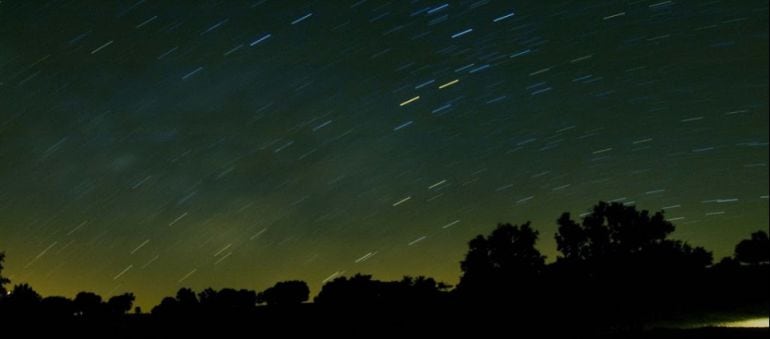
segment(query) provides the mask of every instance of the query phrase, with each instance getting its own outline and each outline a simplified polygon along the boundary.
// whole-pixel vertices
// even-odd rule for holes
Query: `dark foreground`
[[[768,338],[770,328],[729,328],[715,327],[684,329],[662,328],[647,328],[644,324],[630,322],[609,324],[600,320],[577,315],[573,318],[550,318],[536,315],[530,316],[482,309],[458,311],[452,307],[444,309],[379,309],[356,309],[324,308],[311,304],[305,304],[301,306],[282,309],[262,307],[249,314],[192,314],[181,316],[163,317],[147,314],[130,314],[118,319],[91,319],[77,318],[66,321],[19,319],[12,323],[0,321],[0,338],[21,337],[132,338],[312,338],[408,338],[412,337],[435,338],[445,337],[454,338],[605,338],[641,339],[648,338],[691,338],[695,339],[740,338]]]
[[[767,338],[770,331],[768,328],[702,328],[700,329],[662,329],[646,331],[639,333],[627,333],[623,335],[606,336],[606,338],[614,337],[619,338],[658,338],[709,339]]]
[[[648,339],[738,339],[767,338],[770,333],[769,328],[727,328],[715,327],[687,329],[618,330],[600,333],[562,329],[520,330],[508,327],[475,329],[450,327],[444,328],[405,327],[394,324],[385,323],[369,327],[361,326],[347,326],[340,324],[336,327],[314,328],[307,324],[294,324],[281,328],[274,326],[263,326],[243,324],[211,324],[191,322],[184,328],[169,326],[110,327],[94,326],[81,327],[77,325],[63,326],[50,326],[42,324],[22,330],[6,332],[2,338],[47,337],[100,338],[222,338],[230,337],[243,338],[367,338],[401,338],[418,337],[437,338],[441,337],[476,338],[522,338],[533,339],[537,338]]]

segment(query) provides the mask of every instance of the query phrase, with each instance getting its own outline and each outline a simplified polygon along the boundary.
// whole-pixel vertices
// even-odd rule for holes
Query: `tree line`
[[[136,326],[156,326],[197,319],[218,320],[256,318],[273,325],[290,318],[329,323],[342,319],[368,324],[386,319],[400,319],[406,321],[440,319],[453,325],[488,322],[501,324],[512,319],[520,326],[543,323],[545,319],[558,319],[559,323],[572,329],[635,328],[651,321],[701,312],[755,309],[768,311],[767,283],[770,264],[770,250],[767,231],[758,231],[735,245],[734,255],[714,263],[712,251],[670,237],[676,227],[659,212],[653,213],[620,203],[598,202],[583,218],[577,219],[564,212],[557,220],[558,227],[555,237],[558,255],[555,261],[547,263],[546,258],[536,247],[540,234],[528,222],[521,224],[501,223],[487,235],[479,235],[469,241],[467,254],[460,263],[462,274],[456,287],[428,277],[405,277],[398,281],[379,281],[368,275],[358,274],[348,277],[339,277],[324,284],[310,304],[310,290],[304,281],[282,281],[261,292],[244,289],[208,289],[198,292],[183,287],[173,296],[166,297],[146,315],[138,309],[130,313],[135,295],[128,293],[105,299],[94,293],[81,291],[73,299],[57,296],[42,297],[27,284],[17,284],[9,291],[4,287],[11,282],[2,275],[4,254],[0,252],[0,319],[32,318],[63,322],[111,321]]]

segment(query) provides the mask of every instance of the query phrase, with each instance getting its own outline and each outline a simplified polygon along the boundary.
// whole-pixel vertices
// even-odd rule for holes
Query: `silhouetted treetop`
[[[106,304],[108,309],[110,313],[120,315],[124,314],[130,310],[136,297],[131,293],[125,293],[120,295],[114,296],[109,299]]]
[[[4,268],[3,263],[5,258],[5,254],[4,252],[0,252],[0,297],[4,296],[7,294],[7,290],[5,289],[5,285],[11,282],[10,281],[10,280],[2,275],[3,269]]]
[[[335,304],[339,305],[356,304],[373,304],[378,302],[381,297],[381,289],[378,281],[373,280],[371,275],[357,274],[349,278],[347,277],[339,277],[332,280],[323,285],[319,294],[315,297],[314,302],[324,304]]]
[[[25,283],[14,285],[10,293],[0,298],[0,314],[5,316],[1,317],[0,324],[5,325],[5,321],[7,321],[8,317],[17,319],[33,317],[32,316],[37,316],[42,298],[32,287]],[[4,327],[0,325],[0,329]]]
[[[307,285],[304,281],[294,280],[296,281],[289,281],[279,282],[257,295],[257,303],[265,303],[272,306],[279,305],[292,305],[299,304],[308,300],[310,291]]]
[[[42,299],[41,295],[34,290],[31,286],[25,283],[23,283],[14,286],[14,287],[8,296],[6,296],[6,301],[13,305],[34,305],[40,302]]]
[[[338,306],[363,305],[371,306],[384,305],[429,304],[435,304],[444,298],[449,285],[436,281],[432,278],[420,277],[415,278],[406,276],[400,281],[381,281],[372,279],[371,275],[357,274],[351,277],[340,277],[326,283],[314,300],[315,303]]]
[[[208,288],[199,293],[198,297],[200,305],[205,311],[212,312],[227,312],[225,313],[241,312],[253,309],[256,305],[256,292],[252,290],[241,289],[237,290],[230,288],[224,288],[218,291]]]
[[[657,212],[651,216],[648,210],[637,211],[634,206],[627,206],[621,203],[613,203],[599,202],[588,215],[584,216],[581,224],[572,220],[569,213],[565,213],[556,221],[559,226],[556,236],[557,250],[562,254],[561,258],[569,260],[585,260],[606,255],[612,252],[633,253],[644,251],[663,242],[675,229],[673,224],[665,220],[662,212]]]
[[[176,295],[176,301],[183,307],[191,309],[196,307],[200,304],[198,298],[193,290],[189,288],[180,288]]]
[[[197,294],[192,289],[186,288],[180,288],[176,294],[176,297],[167,297],[162,300],[160,304],[154,307],[151,311],[152,314],[162,317],[181,318],[204,315],[217,317],[222,316],[247,313],[255,309],[257,297],[256,291],[244,289],[237,290],[230,288],[224,288],[218,291],[211,288],[207,288]]]
[[[48,319],[65,319],[72,318],[76,311],[73,301],[65,297],[59,296],[50,296],[43,299],[40,304],[41,308],[41,314]]]
[[[487,236],[479,235],[469,242],[469,250],[461,264],[462,274],[458,288],[467,292],[472,291],[485,293],[489,292],[513,289],[515,285],[526,284],[537,279],[545,267],[545,257],[535,248],[539,233],[531,227],[529,222],[521,225],[501,224]]]
[[[740,241],[735,247],[735,258],[740,262],[757,265],[757,264],[770,262],[770,241],[768,238],[768,234],[764,231],[758,231],[751,234],[751,238]]]
[[[674,225],[666,219],[661,211],[651,215],[647,210],[638,211],[634,206],[628,206],[621,203],[613,203],[599,202],[579,223],[572,220],[569,213],[564,213],[557,221],[558,231],[555,237],[559,253],[558,261],[578,263],[607,264],[613,261],[624,260],[617,264],[631,265],[640,258],[655,259],[661,264],[667,262],[672,265],[685,264],[701,268],[710,264],[712,260],[711,253],[700,247],[694,248],[684,242],[666,239],[675,229]]]
[[[98,316],[102,314],[102,297],[92,292],[79,292],[73,301],[76,309],[79,315],[86,317],[93,317]]]
[[[434,304],[439,303],[444,300],[451,286],[443,282],[437,281],[430,277],[419,276],[415,277],[408,276],[404,276],[400,282],[390,284],[395,291],[391,292],[397,295],[393,296],[402,304]]]

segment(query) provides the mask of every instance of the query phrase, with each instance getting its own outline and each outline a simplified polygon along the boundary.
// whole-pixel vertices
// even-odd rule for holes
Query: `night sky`
[[[732,254],[733,245],[756,230],[768,228],[768,1],[476,1],[282,1],[51,1],[1,0],[0,5],[0,247],[7,255],[4,274],[15,283],[28,282],[41,294],[71,296],[84,289],[108,296],[131,290],[146,310],[181,287],[231,287],[261,290],[280,280],[305,279],[314,295],[325,280],[362,271],[384,280],[409,275],[425,275],[456,284],[460,261],[472,236],[491,231],[497,222],[531,222],[541,233],[539,248],[553,261],[555,221],[564,210],[579,216],[599,200],[618,201],[665,213],[677,226],[674,237],[714,250],[716,259]]]

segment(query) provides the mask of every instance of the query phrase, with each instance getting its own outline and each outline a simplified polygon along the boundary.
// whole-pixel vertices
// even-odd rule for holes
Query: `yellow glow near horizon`
[[[718,327],[743,328],[766,328],[770,327],[770,317],[765,317],[763,318],[758,318],[748,319],[737,321],[726,322],[717,324]]]

